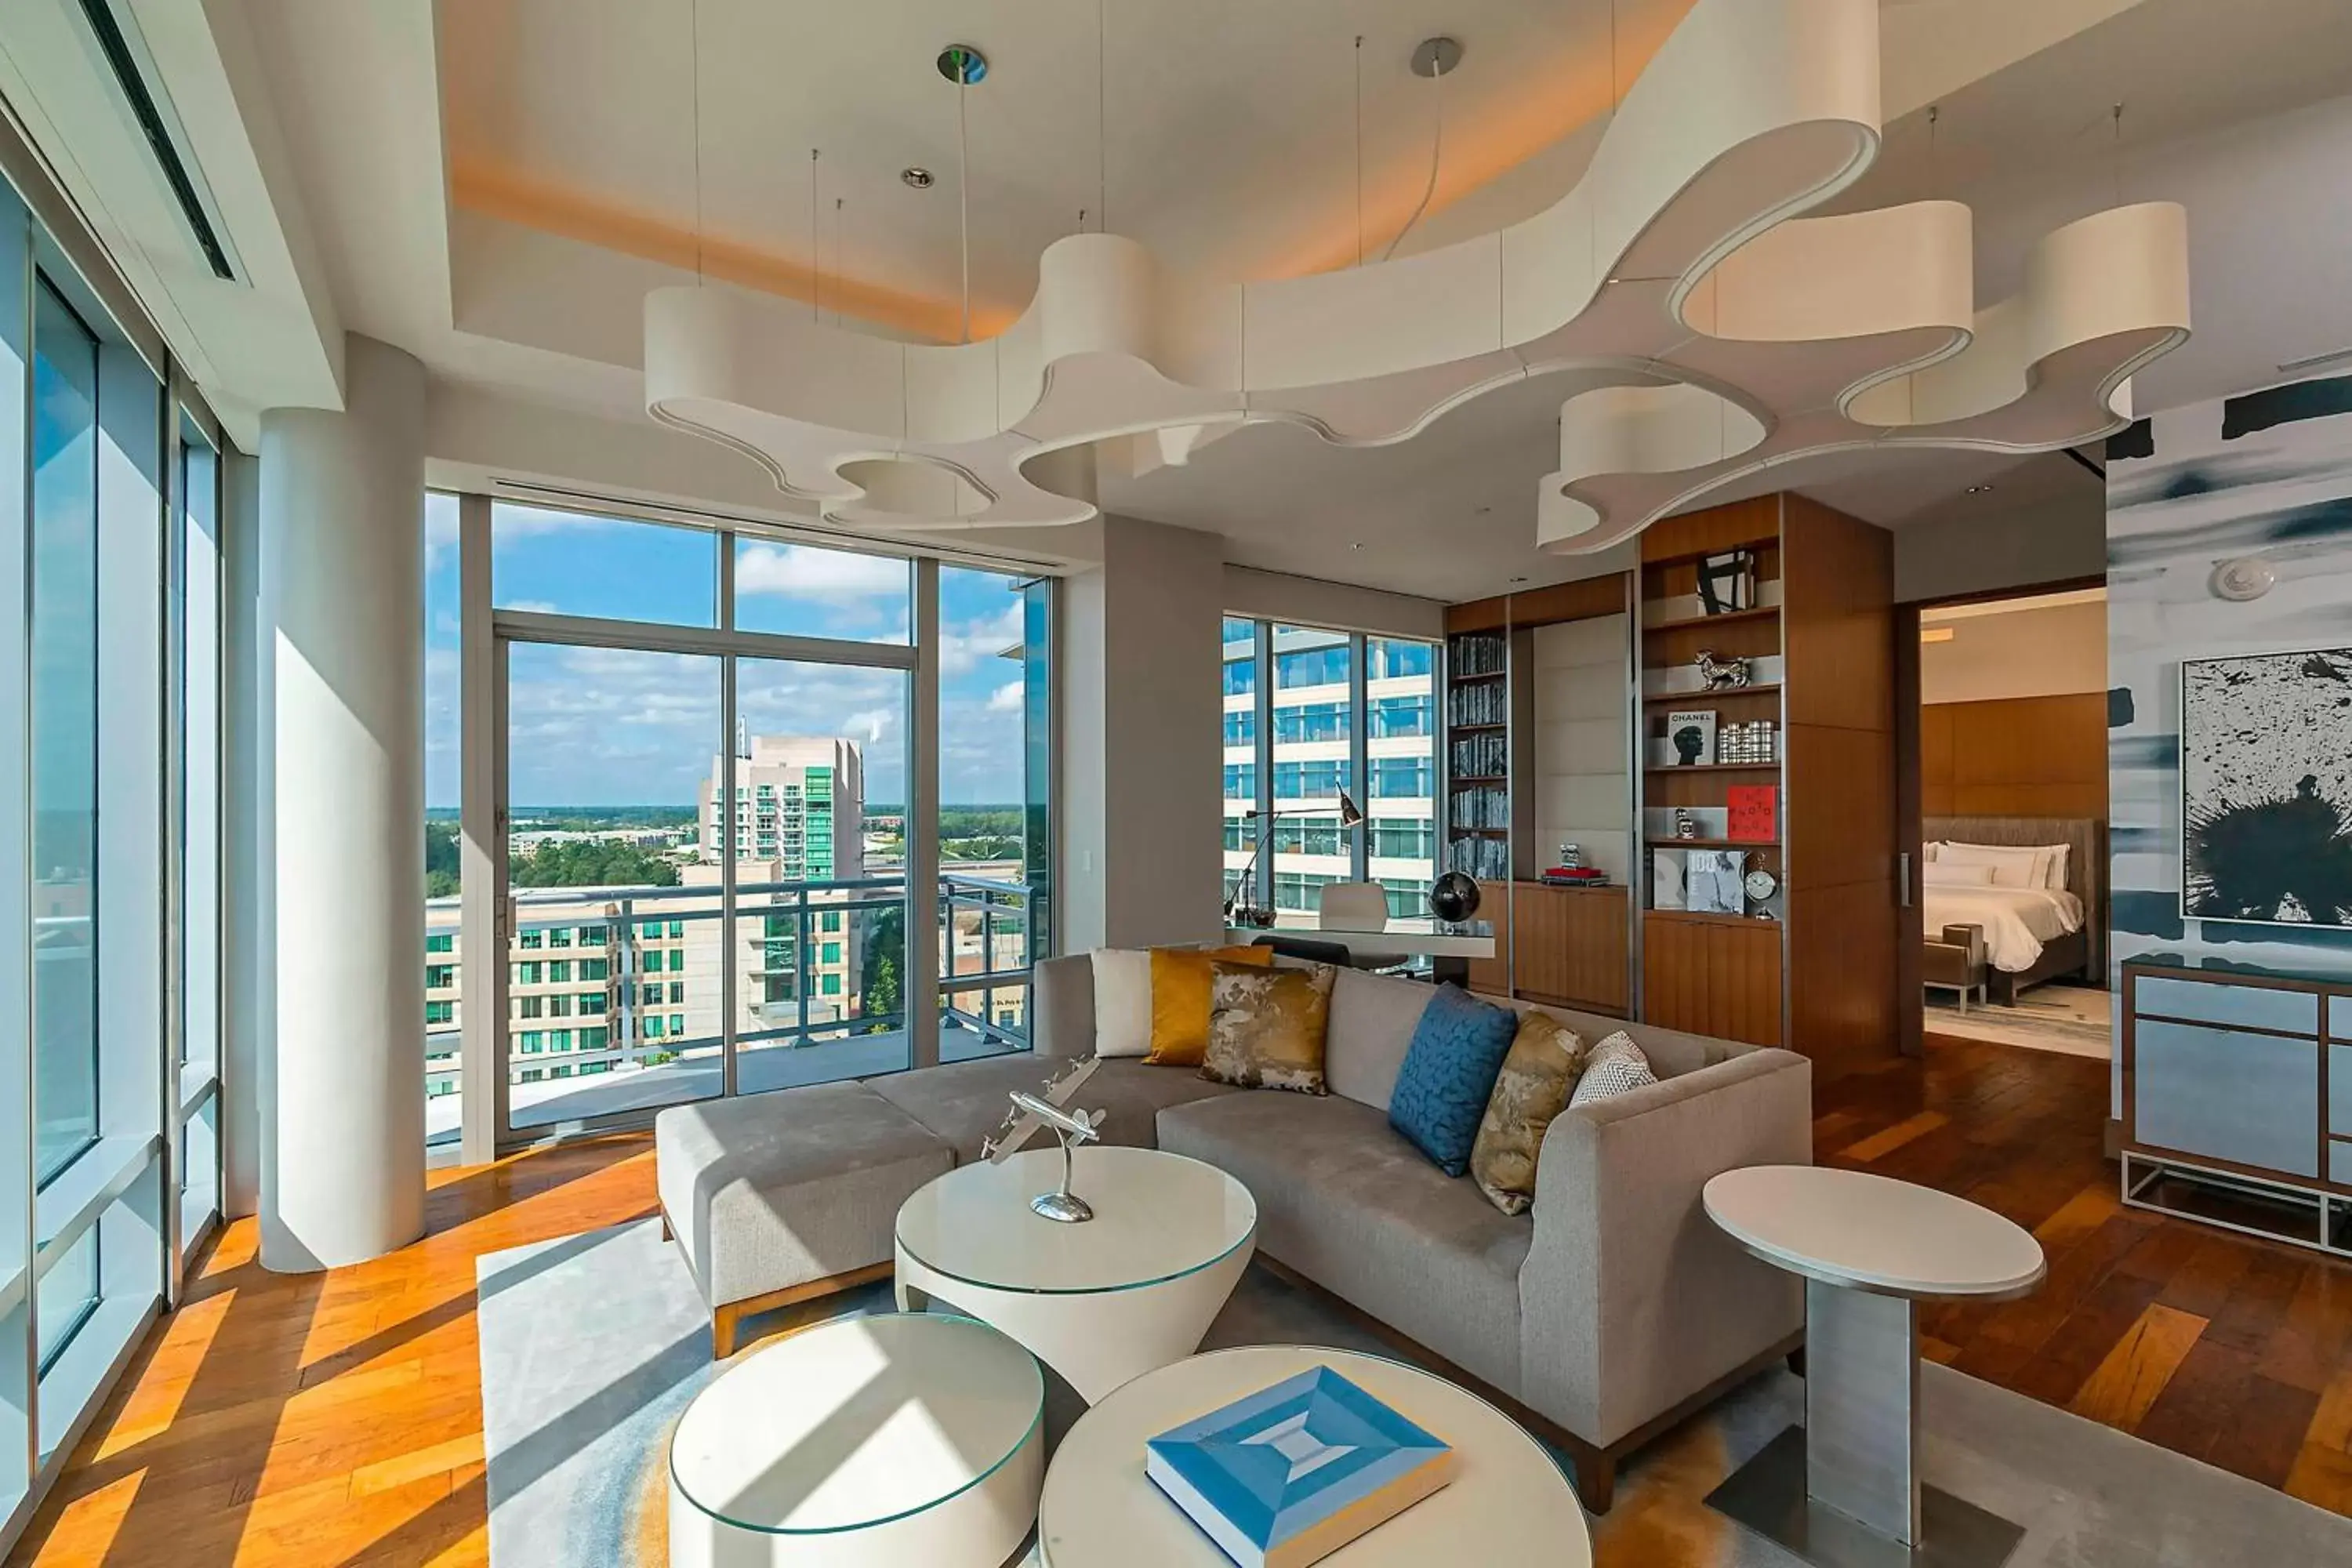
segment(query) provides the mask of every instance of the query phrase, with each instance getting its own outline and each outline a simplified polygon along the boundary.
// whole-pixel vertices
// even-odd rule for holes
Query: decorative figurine
[[[1055,1131],[1063,1152],[1063,1176],[1059,1190],[1033,1196],[1030,1206],[1038,1215],[1060,1223],[1084,1223],[1095,1217],[1091,1206],[1071,1191],[1074,1150],[1076,1145],[1099,1141],[1099,1128],[1107,1115],[1107,1111],[1068,1111],[1025,1091],[1013,1090],[1009,1097],[1016,1109]]]
[[[1024,1147],[1045,1123],[1039,1118],[1022,1110],[1016,1098],[1015,1107],[1008,1111],[996,1133],[982,1142],[982,1155],[992,1163],[999,1163]],[[1091,1055],[1076,1061],[1066,1072],[1045,1080],[1042,1099],[1055,1109],[1066,1106],[1099,1066],[1098,1058]]]
[[[1674,809],[1674,836],[1679,839],[1696,839],[1698,836],[1698,825],[1688,808],[1677,805]]]
[[[1702,649],[1696,654],[1696,664],[1707,690],[1734,689],[1746,688],[1752,682],[1748,659],[1736,657],[1719,660],[1711,649]]]
[[[1558,847],[1559,858],[1557,864],[1560,868],[1574,869],[1580,868],[1583,863],[1580,847],[1573,842],[1562,842]]]

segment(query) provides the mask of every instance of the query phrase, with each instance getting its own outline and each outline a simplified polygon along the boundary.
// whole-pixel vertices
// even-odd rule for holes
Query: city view
[[[1001,573],[947,566],[940,571],[939,889],[910,899],[906,879],[909,673],[882,661],[829,664],[514,637],[506,644],[507,1068],[509,1125],[519,1131],[725,1092],[869,1074],[909,1065],[906,975],[909,927],[938,931],[942,1060],[1024,1047],[1034,859],[1043,868],[1045,802],[1032,798],[1031,725],[1043,729],[1042,663],[1027,658],[1023,581]],[[714,624],[715,546],[707,532],[499,505],[493,514],[493,599],[501,613],[624,620],[647,628]],[[437,496],[428,509],[425,1017],[428,1139],[451,1142],[461,1127],[460,1047],[468,931],[461,894],[456,516]],[[746,539],[736,542],[734,622],[739,630],[900,648],[911,641],[911,572],[906,561]],[[720,748],[723,663],[733,666],[733,732]],[[732,781],[733,859],[727,861],[727,785]]]

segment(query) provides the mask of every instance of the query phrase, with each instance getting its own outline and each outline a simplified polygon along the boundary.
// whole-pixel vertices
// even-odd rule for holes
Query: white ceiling
[[[1633,70],[1689,0],[898,0],[790,7],[761,0],[205,0],[209,50],[182,48],[193,0],[127,0],[157,49],[166,85],[247,253],[287,257],[267,295],[173,275],[169,317],[210,321],[215,404],[250,412],[273,354],[338,364],[344,325],[409,349],[434,372],[441,465],[790,516],[744,460],[646,421],[640,362],[643,295],[695,268],[803,297],[810,287],[809,146],[820,145],[821,287],[879,330],[953,335],[959,317],[955,92],[930,66],[940,44],[970,40],[992,55],[992,79],[968,95],[974,321],[982,331],[1026,302],[1042,248],[1108,198],[1110,223],[1173,263],[1243,278],[1287,275],[1354,259],[1356,36],[1363,44],[1365,234],[1377,255],[1424,188],[1436,93],[1402,67],[1415,39],[1445,31],[1468,47],[1445,92],[1446,152],[1432,205],[1405,250],[1499,226],[1556,199],[1577,176],[1608,111],[1611,73]],[[2199,336],[2146,379],[2144,406],[2187,401],[2265,380],[2278,361],[2352,342],[2352,204],[2339,200],[2351,132],[2352,0],[1885,0],[1889,151],[1854,201],[1956,195],[1978,207],[1980,299],[2007,289],[2032,237],[2116,197],[2189,202]],[[1556,467],[1560,383],[1535,382],[1476,401],[1400,447],[1341,451],[1285,426],[1255,426],[1200,448],[1189,465],[1103,486],[1109,509],[1223,533],[1234,561],[1450,599],[1605,570],[1609,558],[1549,558],[1533,549],[1535,481]],[[1889,526],[1967,518],[1970,507],[2097,501],[2098,482],[2065,458],[1890,453],[1776,470],[1770,479]],[[999,542],[1048,558],[1087,559],[1093,530]],[[57,153],[86,208],[108,208],[105,170],[77,175]],[[11,97],[78,90],[29,69]],[[2119,92],[2129,105],[2120,161],[2105,115]],[[908,163],[939,172],[928,193],[898,181]],[[1940,103],[1932,161],[1920,101]]]

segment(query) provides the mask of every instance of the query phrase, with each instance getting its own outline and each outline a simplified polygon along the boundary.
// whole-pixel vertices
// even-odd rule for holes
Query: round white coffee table
[[[717,1378],[690,1403],[671,1439],[669,1520],[671,1568],[1000,1568],[1031,1531],[1044,1468],[1044,1375],[1028,1352],[985,1325],[945,1315],[887,1315],[845,1320],[804,1331],[757,1352]]]
[[[1591,1536],[1575,1494],[1552,1457],[1522,1427],[1486,1401],[1444,1379],[1384,1358],[1316,1347],[1265,1345],[1201,1354],[1133,1380],[1082,1415],[1056,1452],[1046,1478],[1038,1522],[1039,1560],[1045,1568],[1230,1568],[1230,1561],[1144,1474],[1145,1443],[1169,1429],[1314,1367],[1329,1367],[1454,1448],[1454,1478],[1440,1490],[1321,1560],[1322,1568],[1427,1568],[1431,1564],[1542,1564],[1544,1568],[1589,1568]]]
[[[1920,1481],[1917,1302],[1924,1300],[2002,1300],[2029,1293],[2044,1276],[2044,1255],[2032,1234],[1989,1209],[1941,1191],[1864,1173],[1813,1166],[1764,1166],[1718,1173],[1703,1189],[1710,1220],[1759,1258],[1805,1278],[1807,1293],[1806,1420],[1779,1436],[1709,1496],[1710,1504],[1810,1562],[1832,1567],[1886,1562],[1889,1549],[1956,1568],[1991,1568],[2006,1560],[2022,1533],[2018,1526]]]
[[[1087,1147],[1076,1152],[1072,1189],[1094,1207],[1092,1221],[1065,1225],[1033,1212],[1029,1199],[1060,1185],[1063,1155],[1053,1148],[1018,1152],[1001,1164],[976,1163],[939,1176],[905,1201],[896,1224],[896,1289],[902,1310],[935,1301],[994,1326],[1024,1345],[1091,1405],[1134,1376],[1191,1355],[1238,1281],[1255,1250],[1257,1208],[1246,1187],[1213,1166],[1172,1153],[1124,1147]]]

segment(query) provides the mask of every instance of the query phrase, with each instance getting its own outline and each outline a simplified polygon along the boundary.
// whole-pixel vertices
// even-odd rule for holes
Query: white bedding
[[[2027,972],[2040,957],[2044,943],[2082,928],[2084,910],[2081,900],[2066,890],[1992,887],[1930,887],[1923,890],[1924,930],[1932,941],[1947,924],[1974,924],[1984,930],[1990,965],[2007,973]]]

